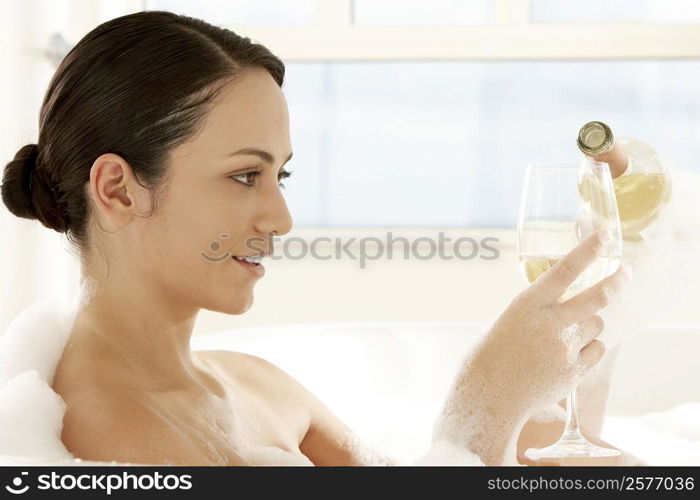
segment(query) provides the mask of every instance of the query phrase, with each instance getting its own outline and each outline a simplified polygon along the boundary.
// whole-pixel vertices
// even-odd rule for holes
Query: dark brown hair
[[[90,214],[87,189],[91,166],[97,157],[108,152],[121,156],[130,164],[139,183],[150,190],[155,206],[159,193],[167,178],[165,165],[170,151],[193,135],[205,117],[209,104],[224,86],[240,75],[242,69],[256,67],[266,69],[281,87],[285,71],[283,63],[265,47],[246,38],[198,19],[163,11],[144,11],[113,19],[100,25],[85,36],[64,58],[53,76],[43,102],[40,114],[38,143],[23,146],[5,167],[1,191],[4,204],[16,216],[40,221],[45,226],[65,234],[82,256],[87,244],[87,225]]]

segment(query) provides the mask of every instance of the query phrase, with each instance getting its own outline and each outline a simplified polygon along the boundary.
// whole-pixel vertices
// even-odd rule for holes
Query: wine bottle
[[[648,144],[633,138],[615,138],[609,126],[599,121],[591,121],[582,126],[578,135],[577,144],[583,154],[597,161],[608,163],[610,168],[622,227],[622,235],[625,240],[638,241],[643,240],[641,233],[657,219],[671,195],[671,181],[669,173],[657,154]],[[595,186],[586,186],[581,192],[595,193]]]

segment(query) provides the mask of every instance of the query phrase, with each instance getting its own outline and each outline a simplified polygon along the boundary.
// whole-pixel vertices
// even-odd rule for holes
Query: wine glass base
[[[583,436],[579,435],[569,438],[563,437],[557,442],[547,447],[538,449],[532,448],[525,450],[525,456],[529,459],[535,461],[545,459],[578,458],[596,458],[613,457],[621,455],[621,451],[616,449],[607,448],[595,445],[586,440]]]

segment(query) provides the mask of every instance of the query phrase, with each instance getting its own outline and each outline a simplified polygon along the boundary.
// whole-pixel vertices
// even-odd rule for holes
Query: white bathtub
[[[192,337],[192,349],[228,349],[258,355],[278,365],[306,386],[371,444],[397,458],[410,461],[428,448],[432,422],[445,397],[456,369],[463,356],[485,329],[485,325],[468,323],[394,323],[334,323],[302,324],[273,327],[251,327]],[[603,436],[608,442],[627,450],[654,465],[677,464],[700,465],[700,368],[697,363],[697,355],[700,351],[700,328],[678,327],[667,329],[649,329],[627,340],[618,358],[608,409],[609,416]],[[52,463],[33,458],[0,457],[0,464]]]
[[[259,355],[282,367],[312,391],[342,419],[380,449],[408,459],[427,449],[433,420],[446,395],[455,372],[463,356],[486,329],[486,325],[460,322],[440,323],[395,323],[331,323],[287,326],[282,328],[259,327],[195,337],[192,344],[195,349],[227,348]],[[627,340],[618,358],[608,408],[609,415],[603,437],[611,443],[628,450],[654,464],[689,463],[700,466],[700,367],[696,361],[700,349],[700,328],[679,327],[672,329],[649,329]]]

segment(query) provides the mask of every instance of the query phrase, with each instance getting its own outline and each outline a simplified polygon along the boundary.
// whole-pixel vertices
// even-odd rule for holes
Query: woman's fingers
[[[608,305],[614,296],[629,280],[629,272],[626,266],[621,265],[617,271],[589,288],[583,291],[561,304],[560,309],[562,318],[565,322],[570,323],[578,322],[594,314]]]
[[[579,323],[578,342],[578,348],[584,347],[597,338],[603,330],[604,326],[604,321],[599,315],[594,315]]]
[[[605,353],[605,346],[600,340],[593,340],[585,346],[580,352],[579,357],[580,364],[586,372],[587,371],[600,361]]]
[[[531,287],[544,301],[551,302],[558,300],[582,272],[600,256],[609,241],[609,233],[605,231],[598,231],[583,239],[580,243],[533,283]]]
[[[565,342],[573,352],[578,352],[597,338],[603,330],[604,326],[604,321],[599,315],[593,315],[585,320],[570,326],[565,330],[564,335]]]

